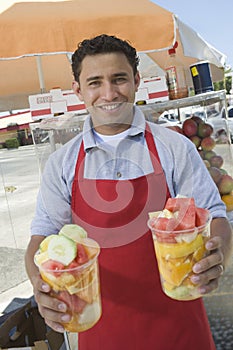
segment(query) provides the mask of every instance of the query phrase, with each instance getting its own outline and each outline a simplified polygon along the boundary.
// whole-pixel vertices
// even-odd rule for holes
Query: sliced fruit
[[[165,281],[174,286],[179,286],[187,275],[192,271],[193,262],[189,259],[186,259],[186,260],[182,262],[176,261],[176,259],[172,259],[173,261],[164,259],[162,258],[159,262],[159,270],[162,277]]]
[[[97,273],[94,266],[87,270],[86,270],[79,274],[78,278],[71,284],[66,287],[66,288],[70,294],[76,294],[78,293],[89,286],[92,282],[94,278],[96,273]]]
[[[192,228],[196,227],[195,226],[195,203],[194,198],[187,198],[179,196],[174,198],[169,198],[165,206],[165,209],[177,214],[175,216],[177,220],[177,225],[174,230],[184,230]]]
[[[190,295],[190,292],[188,287],[184,286],[181,286],[176,288],[172,290],[169,290],[171,291],[165,290],[165,292],[166,294],[173,299],[180,300],[188,300],[187,297],[188,296],[190,300],[193,299]]]
[[[48,252],[49,258],[53,260],[61,263],[65,265],[67,265],[76,257],[77,251],[77,244],[73,241],[70,239],[62,235],[55,235],[50,241],[48,245]]]
[[[82,239],[87,237],[87,233],[81,226],[73,224],[68,224],[63,226],[59,233],[59,235],[62,235],[69,238],[70,239],[76,242],[80,242]]]
[[[205,225],[209,217],[209,211],[207,209],[196,207],[196,227],[202,226]]]
[[[87,261],[88,263],[88,256],[86,251],[83,245],[79,243],[77,243],[77,254],[76,261],[81,265],[86,263]]]
[[[190,206],[191,205],[195,205],[194,198],[188,198],[180,196],[178,196],[174,198],[169,198],[166,203],[165,208],[172,212],[174,212],[180,210],[180,208],[186,208]]]
[[[148,213],[149,217],[149,219],[153,218],[157,218],[162,212],[163,211],[157,211],[155,212],[150,212]]]
[[[85,288],[79,291],[77,294],[81,299],[85,301],[89,304],[90,304],[98,297],[99,293],[99,285],[97,279],[95,278],[92,282],[91,284],[90,284]]]
[[[177,224],[177,223],[176,219],[172,218],[162,217],[157,217],[159,218],[155,218],[153,224],[153,229],[161,231],[173,231]]]
[[[56,277],[50,273],[42,272],[41,270],[41,276],[46,283],[51,286],[52,290],[56,292],[62,290],[63,288],[57,283],[58,281],[57,277]]]
[[[176,238],[175,240],[176,234],[174,230],[173,232],[173,228],[177,225],[177,222],[175,218],[173,218],[169,219],[164,217],[160,217],[158,218],[154,218],[150,219],[149,223],[149,227],[150,227],[154,236],[159,242],[176,243]]]
[[[196,238],[196,239],[189,243],[184,242],[182,243],[161,243],[157,241],[154,242],[156,252],[158,251],[161,256],[165,258],[177,258],[185,256],[187,256],[192,253],[204,244],[204,242],[203,238],[201,234],[198,234]]]
[[[175,286],[171,284],[166,281],[163,281],[163,286],[165,290],[170,291],[174,289],[175,287]]]
[[[44,251],[44,252],[36,254],[34,258],[35,262],[37,266],[40,266],[45,262],[49,260],[48,252],[46,251]]]
[[[93,240],[88,238],[84,238],[82,242],[84,246],[86,252],[89,260],[94,258],[97,257],[100,251],[100,248],[97,242],[93,241]]]
[[[193,261],[196,262],[202,259],[204,256],[206,252],[205,245],[201,245],[193,254]]]
[[[39,248],[40,252],[43,252],[48,250],[48,246],[51,239],[54,239],[52,238],[58,235],[50,235],[48,236],[40,243]]]
[[[78,313],[82,312],[86,304],[87,303],[78,297],[79,296],[74,295],[70,295],[67,291],[63,291],[59,293],[57,297],[60,301],[61,300],[66,303],[68,307],[72,312],[73,314],[74,312]]]
[[[178,212],[178,214],[177,219],[179,223],[177,227],[176,226],[176,230],[186,230],[193,229],[195,226],[196,211],[195,210],[196,208],[193,200],[193,204],[188,205],[186,208],[181,207]]]
[[[99,303],[97,302],[95,302],[91,304],[86,306],[84,310],[79,316],[79,323],[82,324],[89,324],[95,322],[98,320],[101,314],[101,308]]]
[[[42,269],[46,271],[47,272],[51,273],[56,272],[56,276],[58,276],[62,273],[60,271],[65,269],[65,265],[63,263],[50,259],[48,260],[47,260],[41,264]]]
[[[162,214],[160,214],[160,217],[164,217],[170,219],[170,218],[174,218],[174,213],[169,210],[165,208],[162,212]]]

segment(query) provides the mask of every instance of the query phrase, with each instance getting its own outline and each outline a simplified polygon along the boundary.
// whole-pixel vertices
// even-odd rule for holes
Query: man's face
[[[94,128],[99,132],[103,134],[115,134],[127,129],[131,124],[133,116],[133,105],[137,89],[140,82],[139,72],[134,77],[133,70],[124,54],[118,53],[111,53],[107,54],[99,54],[92,56],[87,56],[83,59],[80,73],[79,82],[73,82],[73,88],[80,100],[84,101],[88,110],[91,115]]]

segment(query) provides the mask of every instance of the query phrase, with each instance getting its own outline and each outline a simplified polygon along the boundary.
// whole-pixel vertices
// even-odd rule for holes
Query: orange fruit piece
[[[201,234],[198,234],[194,240],[189,243],[185,242],[179,243],[161,243],[157,241],[154,241],[155,251],[156,249],[156,254],[163,257],[168,259],[171,258],[177,258],[186,257],[196,251],[199,247],[203,246],[204,242],[203,238]]]
[[[227,210],[228,211],[232,211],[233,209],[233,193],[229,193],[231,194],[222,195],[222,197],[221,197],[223,202],[225,203]]]
[[[174,286],[178,286],[182,283],[183,279],[192,271],[193,262],[189,259],[185,260],[184,262],[180,262],[180,261],[176,262],[176,259],[173,259],[168,261],[162,258],[159,262],[159,270],[162,277],[165,281]]]

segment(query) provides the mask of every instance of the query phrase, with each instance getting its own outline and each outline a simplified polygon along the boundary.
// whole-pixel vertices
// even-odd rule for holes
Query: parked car
[[[231,137],[231,141],[233,144],[233,106],[230,106],[227,108],[228,112],[228,124],[230,132]]]
[[[228,106],[227,109],[228,113],[228,117],[226,117],[225,108],[222,109],[220,113],[216,114],[211,114],[211,115],[208,119],[208,123],[209,123],[213,126],[214,130],[214,134],[216,138],[216,139],[220,136],[221,136],[225,133],[227,136],[227,131],[231,132],[230,133],[231,142],[233,143],[233,106]]]

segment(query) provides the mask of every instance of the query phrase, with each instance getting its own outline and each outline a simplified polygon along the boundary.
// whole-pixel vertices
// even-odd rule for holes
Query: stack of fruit
[[[209,230],[210,218],[209,211],[203,208],[196,207],[194,198],[189,198],[177,196],[176,198],[169,198],[163,211],[151,212],[150,211],[148,225],[152,232],[154,245],[160,273],[163,290],[166,294],[172,298],[180,300],[191,300],[201,296],[196,285],[193,284],[190,278],[193,274],[192,270],[194,265],[206,255],[205,243],[210,233]]]
[[[63,226],[59,233],[48,236],[42,241],[36,254],[34,260],[39,269],[43,280],[51,286],[51,290],[50,294],[56,298],[66,303],[68,308],[67,312],[71,314],[71,321],[63,324],[66,331],[75,332],[82,332],[92,327],[97,322],[101,315],[101,302],[98,269],[98,263],[97,259],[100,249],[97,243],[87,237],[87,233],[82,227],[73,224],[69,224]]]
[[[223,167],[224,159],[214,151],[216,143],[213,137],[213,127],[209,124],[205,122],[197,116],[193,115],[193,116],[187,119],[183,123],[182,128],[178,126],[172,127],[168,127],[184,135],[190,139],[194,143],[210,174],[218,188],[220,194],[222,199],[226,205],[228,211],[233,211],[233,179],[227,172]]]

